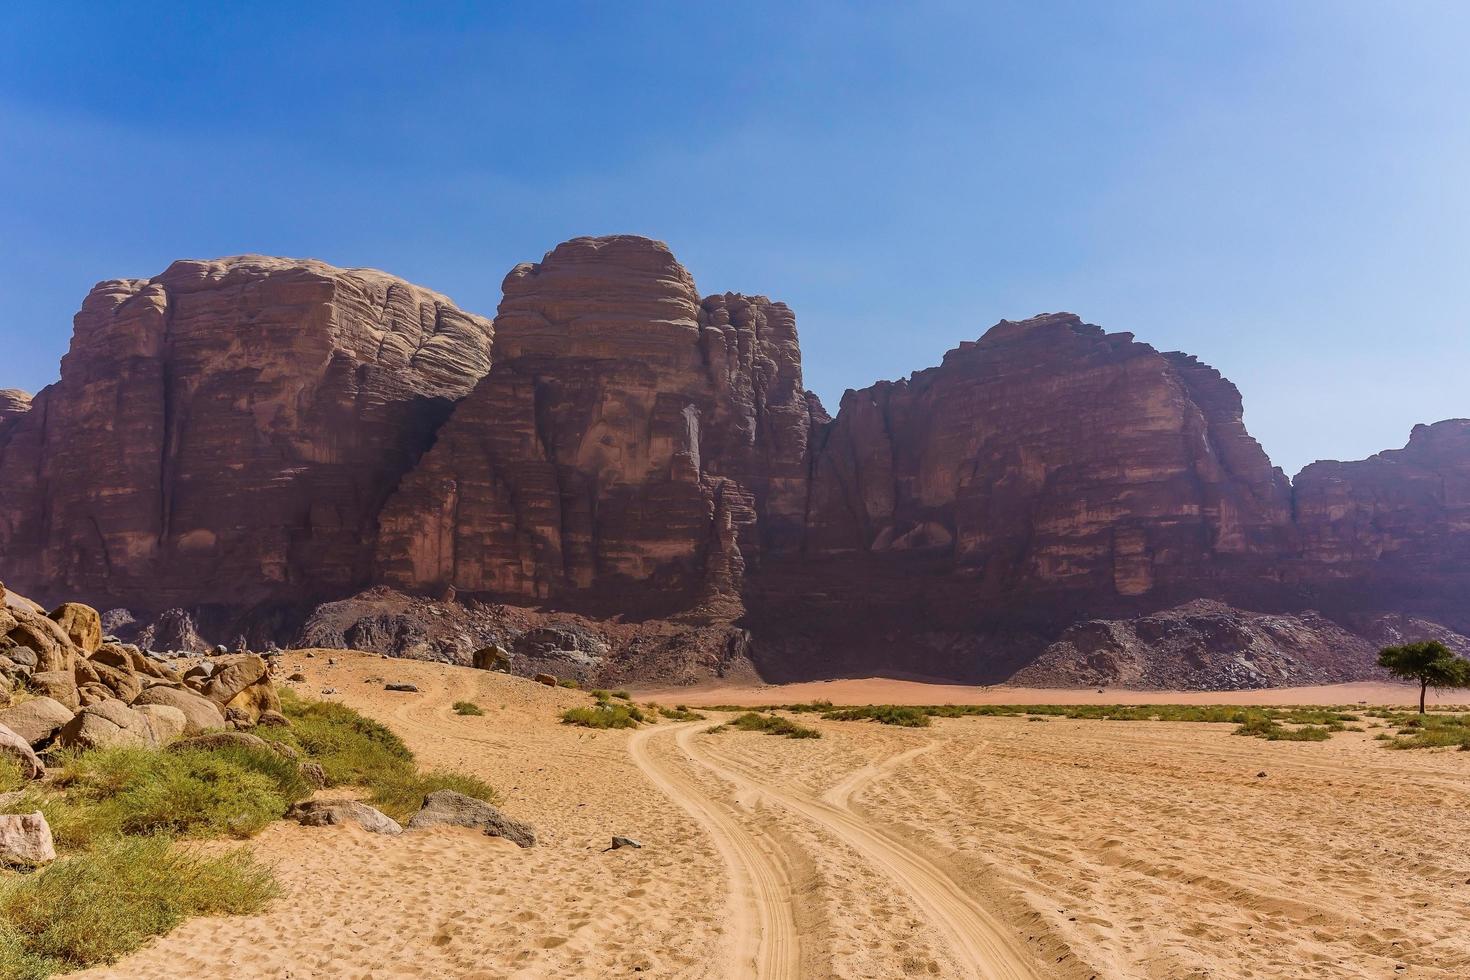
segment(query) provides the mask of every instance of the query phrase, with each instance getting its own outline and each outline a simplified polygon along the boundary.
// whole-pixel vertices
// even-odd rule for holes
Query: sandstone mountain
[[[468,662],[487,643],[506,650],[521,671],[551,664],[588,679],[658,676],[682,680],[754,667],[772,680],[865,671],[999,681],[1025,667],[1027,679],[1115,683],[1272,684],[1362,676],[1364,652],[1385,630],[1459,637],[1470,630],[1470,421],[1416,427],[1407,447],[1355,463],[1316,463],[1291,483],[1244,429],[1239,391],[1211,367],[1059,313],[1000,323],[909,378],[846,393],[834,419],[804,387],[794,314],[782,302],[730,293],[705,296],[663,243],[614,235],[572,240],[507,275],[494,326],[433,293],[377,272],[255,256],[177,263],[155,279],[101,283],[84,302],[60,381],[35,397],[0,400],[0,577],[34,594],[131,608],[140,622],[166,610],[207,627]],[[1205,638],[1249,635],[1247,661]],[[1221,604],[1206,615],[1167,613],[1199,599]],[[1171,614],[1169,640],[1148,640]]]

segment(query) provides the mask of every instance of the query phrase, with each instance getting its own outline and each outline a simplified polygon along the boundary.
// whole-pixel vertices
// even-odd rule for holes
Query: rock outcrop
[[[1464,637],[1470,618],[1470,421],[1416,427],[1407,447],[1355,463],[1314,463],[1291,484],[1243,427],[1240,392],[1211,367],[1059,313],[1001,323],[947,354],[940,366],[845,394],[835,420],[804,388],[794,314],[781,302],[733,293],[704,296],[664,244],[632,236],[575,239],[510,272],[494,324],[384,273],[254,256],[177,263],[155,279],[100,283],[84,303],[60,380],[34,398],[0,395],[0,572],[31,591],[116,606],[98,624],[69,614],[0,619],[0,672],[32,676],[67,710],[138,698],[151,676],[138,660],[117,660],[98,631],[163,651],[298,641],[612,683],[648,676],[682,682],[758,668],[770,680],[870,671],[997,682],[1023,670],[1090,683],[1286,683],[1363,677],[1362,651],[1386,637]],[[232,724],[249,724],[275,711],[274,690],[255,680],[225,697],[207,674],[188,683]],[[1243,648],[1211,646],[1237,626]]]
[[[508,274],[497,318],[495,365],[444,426],[438,440],[383,510],[378,548],[378,573],[387,584],[435,593],[450,589],[525,601],[597,601],[627,613],[668,613],[739,592],[744,570],[766,548],[799,543],[804,511],[808,402],[802,387],[794,318],[783,304],[728,293],[701,301],[690,276],[663,244],[628,235],[575,240]]]
[[[1229,690],[1307,685],[1379,678],[1375,644],[1314,612],[1280,615],[1249,613],[1215,602],[1199,600],[1155,614],[1126,621],[1092,620],[1072,625],[1033,662],[1013,676],[1012,683],[1025,686],[1069,688],[1102,686],[1132,689],[1192,690]]]
[[[37,395],[29,411],[0,426],[0,547],[7,581],[35,594],[84,596],[93,603],[160,610],[175,605],[307,600],[333,597],[366,583],[380,503],[428,445],[453,404],[488,370],[492,326],[437,294],[376,271],[338,269],[316,261],[239,256],[211,261],[178,261],[153,279],[103,281],[84,300],[58,382]]]
[[[0,389],[0,429],[3,429],[7,422],[24,414],[30,410],[33,400],[31,394],[18,389]]]

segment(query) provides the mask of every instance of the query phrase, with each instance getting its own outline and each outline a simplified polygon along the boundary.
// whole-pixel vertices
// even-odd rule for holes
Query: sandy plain
[[[498,674],[333,651],[287,653],[286,667],[306,673],[300,694],[341,700],[395,728],[427,765],[471,770],[501,788],[507,812],[536,826],[541,842],[528,851],[469,831],[433,830],[381,838],[350,829],[275,825],[249,845],[275,866],[286,894],[258,917],[195,919],[95,977],[1018,977],[1470,977],[1470,752],[1384,750],[1368,729],[1317,743],[1269,742],[1231,735],[1231,725],[996,717],[941,719],[925,730],[810,719],[823,738],[794,741],[756,733],[706,731],[721,719],[596,732],[559,724],[561,709],[589,702],[587,695]],[[791,702],[823,697],[840,702],[964,703],[980,696],[854,680],[813,686],[659,694],[661,703]],[[1283,697],[1287,703],[1406,702],[1406,688],[1355,688]],[[1064,701],[1064,691],[1026,699],[1012,689],[988,689],[989,702]],[[462,698],[482,705],[484,717],[458,717],[451,705]],[[1140,701],[1126,692],[1075,692],[1111,703]],[[607,850],[612,834],[637,837],[645,848]],[[384,692],[384,680],[417,683],[420,694]]]

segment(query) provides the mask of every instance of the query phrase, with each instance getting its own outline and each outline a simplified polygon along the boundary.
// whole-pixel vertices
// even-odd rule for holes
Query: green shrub
[[[904,727],[928,727],[931,723],[929,715],[923,708],[907,706],[889,705],[874,705],[829,711],[822,716],[826,720],[872,720],[883,724]]]
[[[557,683],[559,687],[571,689],[580,689],[580,685],[578,681],[569,678],[561,680]]]
[[[766,715],[754,712],[746,712],[719,728],[734,728],[745,731],[756,731],[795,739],[820,738],[822,734],[817,730],[794,723],[788,719],[773,715]]]
[[[453,710],[457,715],[466,716],[480,716],[484,715],[484,711],[476,703],[468,701],[458,701],[453,704]]]
[[[26,789],[31,782],[24,774],[18,761],[12,756],[8,754],[0,754],[0,793]]]
[[[643,711],[633,704],[612,704],[608,702],[600,702],[594,706],[572,708],[562,712],[562,723],[597,729],[632,728],[648,719]]]
[[[618,690],[613,692],[612,693],[612,697],[631,702],[632,698],[631,694],[626,690]]]
[[[150,938],[166,933],[192,914],[247,914],[260,911],[279,892],[268,870],[243,849],[212,856],[190,854],[172,845],[167,837],[113,838],[101,841],[90,852],[62,859],[35,874],[0,881],[0,977],[37,978],[114,960],[134,950]]]
[[[251,836],[284,815],[290,804],[310,794],[296,763],[266,749],[235,747],[213,750],[199,749],[165,752],[142,748],[122,747],[95,750],[67,757],[56,785],[66,790],[63,799],[51,802],[59,824],[53,830],[64,844],[83,845],[95,837],[123,834],[148,835],[163,832],[193,836]]]
[[[661,715],[673,721],[696,721],[705,720],[706,716],[691,710],[682,704],[673,708],[659,707],[658,710]]]
[[[414,768],[413,756],[401,739],[387,727],[362,715],[340,703],[319,701],[303,701],[288,691],[282,691],[283,713],[294,723],[290,729],[282,729],[282,740],[291,743],[323,767],[329,785],[357,785],[371,787],[385,780],[401,779]]]

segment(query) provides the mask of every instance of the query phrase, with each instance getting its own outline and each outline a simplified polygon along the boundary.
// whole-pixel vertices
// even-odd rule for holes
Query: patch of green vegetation
[[[1386,743],[1386,747],[1392,749],[1444,748],[1457,747],[1470,752],[1470,715],[1435,712],[1431,711],[1421,715],[1406,713],[1390,713],[1383,716],[1395,730],[1395,735],[1384,734],[1380,736]]]
[[[136,949],[152,937],[166,933],[189,916],[204,914],[248,914],[260,911],[279,892],[269,872],[244,849],[209,856],[192,854],[172,846],[168,836],[110,838],[98,842],[89,852],[64,858],[33,874],[0,880],[0,976],[11,978],[41,978],[115,960]]]
[[[619,690],[612,692],[612,697],[626,701],[631,702],[632,698],[631,694],[626,690]]]
[[[398,781],[414,771],[414,760],[411,752],[398,736],[385,726],[339,703],[302,700],[288,689],[281,691],[282,711],[292,721],[292,727],[272,733],[322,766],[329,786],[356,785],[372,788],[385,781]]]
[[[730,728],[746,731],[754,731],[796,739],[821,738],[821,733],[814,729],[800,725],[788,719],[779,716],[754,712],[747,712],[712,730],[717,731]]]
[[[290,804],[311,794],[296,762],[265,748],[231,746],[217,749],[188,749],[172,752],[130,747],[108,748],[62,756],[61,771],[54,785],[65,793],[43,802],[42,808],[60,844],[83,847],[96,838],[119,835],[145,836],[160,833],[204,837],[224,836],[249,837],[284,815]]]
[[[659,714],[673,721],[687,722],[705,720],[707,716],[691,710],[683,705],[678,705],[673,708],[658,706]]]
[[[580,685],[578,681],[569,678],[558,681],[558,686],[563,688],[572,689],[580,689]]]
[[[453,709],[456,714],[463,716],[480,716],[484,715],[484,711],[476,703],[468,701],[456,701],[453,705]]]
[[[561,717],[564,724],[571,724],[595,729],[632,728],[648,719],[644,712],[635,705],[629,704],[612,704],[608,702],[599,702],[595,706],[571,708],[564,711]]]
[[[31,781],[24,774],[18,761],[9,754],[0,754],[0,793],[26,789]]]
[[[885,704],[834,710],[830,710],[823,714],[823,719],[848,721],[861,720],[871,720],[883,724],[902,727],[926,727],[931,724],[929,715],[923,708]]]

